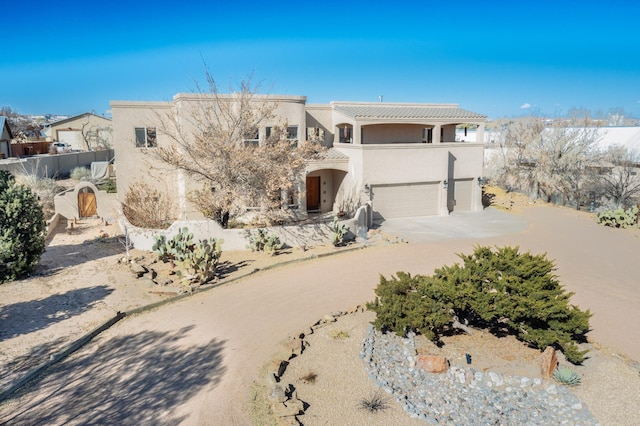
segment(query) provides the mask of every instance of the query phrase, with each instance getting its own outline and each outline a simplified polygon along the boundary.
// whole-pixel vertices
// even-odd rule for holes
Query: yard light
[[[369,194],[370,192],[370,187],[369,185],[365,183],[364,188],[364,190],[365,194]]]
[[[444,190],[448,189],[448,182],[449,181],[445,180],[443,182],[443,189],[446,189]]]

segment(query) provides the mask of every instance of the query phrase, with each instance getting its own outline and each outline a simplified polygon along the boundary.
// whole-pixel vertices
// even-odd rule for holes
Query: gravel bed
[[[430,424],[469,425],[547,425],[551,424],[566,425],[595,425],[600,424],[583,403],[564,386],[537,378],[502,375],[494,372],[484,372],[465,367],[452,367],[444,374],[429,373],[416,367],[416,349],[413,335],[401,338],[392,333],[384,334],[377,331],[370,324],[360,355],[364,361],[370,377],[377,385],[396,398],[409,414]]]

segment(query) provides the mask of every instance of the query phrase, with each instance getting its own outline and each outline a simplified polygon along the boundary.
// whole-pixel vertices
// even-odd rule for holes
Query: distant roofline
[[[420,107],[443,108],[458,108],[460,104],[454,103],[412,103],[390,102],[362,102],[340,101],[331,101],[329,105],[344,106],[379,106],[386,107],[384,106],[407,107]]]
[[[172,97],[174,101],[190,100],[192,101],[212,99],[233,99],[241,95],[239,93],[225,94],[197,93],[178,93]],[[282,101],[287,102],[306,103],[307,97],[298,95],[268,94],[249,94],[250,98],[257,100],[264,100],[274,102]]]
[[[102,116],[90,112],[87,112],[71,117],[57,121],[46,124],[46,127],[49,127],[56,126],[63,123],[75,120],[82,117],[91,115],[100,118],[105,119],[111,121],[111,118],[109,118]]]

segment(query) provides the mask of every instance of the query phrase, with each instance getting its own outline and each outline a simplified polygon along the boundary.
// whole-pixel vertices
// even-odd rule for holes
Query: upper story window
[[[287,140],[292,143],[292,147],[297,147],[298,139],[298,126],[291,126],[287,127]]]
[[[425,143],[433,143],[433,128],[423,128],[422,135],[422,142]]]
[[[260,139],[259,130],[257,130],[252,134],[246,135],[244,139],[244,143],[245,147],[251,146],[255,146],[255,147],[259,146],[260,142]]]
[[[288,127],[287,128],[287,138],[288,140],[297,141],[298,137],[298,126],[290,126]]]
[[[145,148],[157,147],[157,133],[155,127],[143,127],[141,128],[135,128],[136,147]]]
[[[308,128],[307,129],[307,140],[315,142],[324,142],[325,138],[325,134],[324,129],[316,127],[310,127]]]
[[[293,146],[297,146],[298,136],[298,126],[288,126],[286,129],[286,134],[279,137],[286,136],[286,140],[292,143]],[[272,127],[266,127],[266,138],[270,138],[276,130]]]
[[[344,127],[340,128],[339,129],[339,142],[342,143],[352,143],[353,141],[353,128],[350,126],[345,125]]]

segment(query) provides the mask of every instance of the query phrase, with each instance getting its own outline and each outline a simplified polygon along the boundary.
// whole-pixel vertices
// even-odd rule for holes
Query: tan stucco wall
[[[477,177],[482,175],[483,149],[482,144],[395,144],[393,145],[364,146],[362,153],[363,158],[362,177],[364,183],[375,184],[381,184],[436,181],[445,179],[450,175],[449,164],[449,153],[455,157],[453,178]],[[343,147],[343,152],[351,149],[351,147]]]
[[[426,126],[422,124],[378,124],[362,126],[362,138],[361,143],[366,144],[410,143],[418,143],[422,142],[422,131]]]
[[[113,133],[115,154],[117,163],[118,202],[123,202],[129,188],[137,182],[144,182],[154,189],[166,193],[173,199],[176,208],[180,209],[178,197],[180,190],[180,181],[178,172],[164,165],[155,155],[155,148],[137,148],[135,142],[135,128],[144,127],[156,127],[157,131],[158,146],[170,143],[168,137],[160,131],[163,122],[172,111],[172,104],[167,102],[130,102],[112,101],[111,106],[113,121]],[[182,206],[181,214],[185,214],[188,210],[186,206]]]
[[[332,109],[330,105],[310,104],[306,106],[306,127],[317,127],[323,129],[325,133],[324,145],[332,148],[334,139],[334,130],[332,122]]]
[[[205,106],[215,100],[211,96],[194,94],[177,94],[172,102],[154,102],[112,101],[111,106],[114,126],[113,130],[114,144],[118,166],[118,200],[122,202],[129,187],[141,180],[158,190],[171,195],[177,210],[177,217],[182,220],[201,219],[202,215],[193,204],[188,201],[189,194],[194,190],[202,188],[202,183],[183,172],[168,166],[155,157],[156,148],[136,148],[135,143],[135,128],[144,127],[155,127],[157,131],[157,143],[159,147],[172,143],[171,138],[161,129],[166,128],[171,129],[171,116],[175,115],[187,136],[196,130],[192,117]],[[255,102],[274,102],[276,118],[264,123],[260,131],[264,135],[266,127],[278,125],[298,126],[298,140],[304,140],[306,120],[305,97],[297,96],[270,96],[255,96]]]

